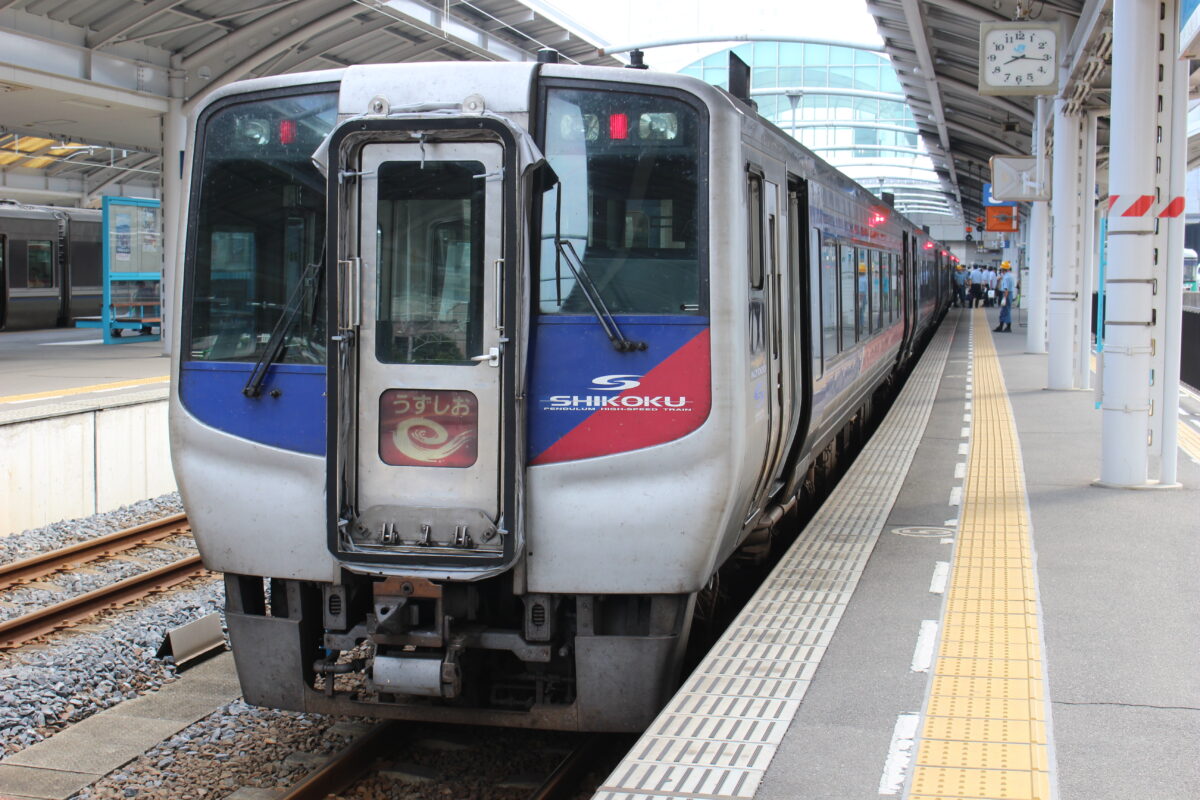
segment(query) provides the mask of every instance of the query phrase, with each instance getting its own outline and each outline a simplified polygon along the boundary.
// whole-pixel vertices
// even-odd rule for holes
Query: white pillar
[[[1161,378],[1157,383],[1161,386],[1160,411],[1154,419],[1155,442],[1160,446],[1160,486],[1177,486],[1180,363],[1182,332],[1182,292],[1185,219],[1183,209],[1177,215],[1160,219],[1159,236],[1160,268],[1159,300],[1163,310],[1161,322],[1161,368]],[[1165,108],[1158,120],[1163,129],[1163,138],[1160,144],[1160,169],[1159,182],[1162,205],[1168,208],[1172,202],[1186,195],[1189,62],[1178,58],[1178,43],[1176,14],[1171,11],[1178,3],[1168,2],[1166,20],[1160,22],[1160,28],[1167,28],[1166,45],[1161,60],[1165,67],[1161,89]]]
[[[183,193],[182,166],[187,134],[187,119],[182,110],[183,79],[173,70],[168,101],[168,111],[163,115],[161,123],[162,137],[162,208],[164,271],[162,285],[163,296],[161,330],[162,353],[169,356],[176,321],[173,317],[173,299],[181,260],[185,221],[182,217]]]
[[[1075,388],[1074,358],[1077,351],[1076,330],[1081,223],[1079,190],[1080,178],[1080,120],[1078,116],[1068,114],[1066,101],[1058,98],[1055,102],[1053,130],[1054,139],[1052,204],[1053,222],[1053,248],[1048,309],[1049,358],[1047,368],[1047,388],[1054,390],[1067,390]]]
[[[1080,301],[1077,307],[1078,351],[1076,366],[1076,387],[1087,391],[1093,388],[1091,376],[1092,327],[1093,313],[1092,298],[1096,283],[1095,274],[1098,262],[1096,227],[1096,182],[1098,113],[1093,111],[1086,115],[1084,145],[1081,160],[1083,168],[1082,190],[1079,209],[1083,226],[1081,237],[1081,247]]]
[[[1108,220],[1108,264],[1106,282],[1106,341],[1103,356],[1102,445],[1101,483],[1114,486],[1137,487],[1147,485],[1150,396],[1150,371],[1154,217],[1137,210],[1154,201],[1157,34],[1157,4],[1138,0],[1113,0],[1113,51],[1109,193],[1112,200]]]
[[[1046,293],[1049,258],[1047,243],[1047,233],[1049,229],[1049,204],[1043,200],[1031,204],[1027,251],[1029,275],[1028,285],[1021,287],[1022,305],[1027,308],[1026,352],[1037,354],[1046,353]],[[1045,119],[1048,102],[1044,96],[1039,96],[1033,129],[1032,154],[1045,160]],[[1045,181],[1045,169],[1038,169],[1039,181]]]

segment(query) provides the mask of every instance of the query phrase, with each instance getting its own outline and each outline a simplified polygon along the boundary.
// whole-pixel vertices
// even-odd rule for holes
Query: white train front
[[[765,553],[776,525],[835,464],[875,399],[904,368],[949,298],[945,258],[926,235],[721,90],[683,76],[552,64],[441,63],[371,66],[250,81],[221,89],[200,109],[189,153],[190,190],[171,411],[175,471],[205,563],[226,574],[228,627],[246,699],[295,710],[568,729],[638,730],[651,719],[675,685],[697,597],[734,552]]]

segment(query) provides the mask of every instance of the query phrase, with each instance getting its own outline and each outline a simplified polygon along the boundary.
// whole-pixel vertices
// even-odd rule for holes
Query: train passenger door
[[[347,499],[353,511],[340,533],[339,549],[360,560],[412,564],[483,566],[504,553],[505,513],[511,513],[511,477],[502,466],[516,439],[511,400],[505,397],[502,364],[514,355],[506,349],[505,324],[512,314],[504,299],[504,152],[499,142],[421,141],[414,143],[365,144],[356,170],[361,178],[357,240],[339,267],[349,273],[345,284],[360,286],[357,382],[348,412],[351,426]]]
[[[778,185],[766,180],[759,173],[750,172],[750,233],[751,243],[750,360],[756,419],[765,429],[766,437],[760,472],[756,483],[750,515],[755,512],[771,483],[783,446],[781,431],[782,398],[782,348],[779,252],[779,220]]]

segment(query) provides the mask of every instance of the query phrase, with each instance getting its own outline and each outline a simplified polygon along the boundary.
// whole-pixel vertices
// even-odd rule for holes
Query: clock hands
[[[1048,54],[1040,57],[1035,57],[1021,54],[1023,55],[1015,55],[1005,62],[1005,65],[1010,64],[1018,60],[1023,60],[1046,61],[1050,60],[1050,56]]]

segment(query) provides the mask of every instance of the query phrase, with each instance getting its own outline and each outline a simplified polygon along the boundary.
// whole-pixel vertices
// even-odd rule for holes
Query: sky
[[[705,0],[535,0],[528,5],[546,5],[558,10],[612,45],[722,34],[770,34],[811,37],[878,44],[882,43],[873,20],[867,12],[865,0]],[[728,45],[708,44],[697,46],[646,49],[645,62],[653,69],[675,72],[695,60]]]

